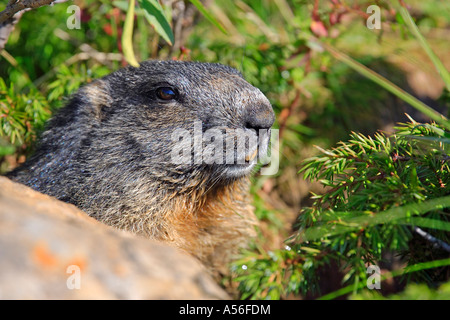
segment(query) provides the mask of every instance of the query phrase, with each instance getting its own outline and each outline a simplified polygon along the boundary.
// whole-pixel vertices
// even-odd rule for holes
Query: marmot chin
[[[180,128],[192,132],[193,122],[201,122],[203,132],[216,127],[224,132],[228,129],[240,129],[255,134],[262,129],[269,130],[274,121],[274,113],[268,100],[259,90],[248,83],[237,70],[220,64],[174,61],[145,61],[139,68],[127,67],[82,87],[49,122],[35,153],[20,167],[10,172],[7,176],[36,190],[77,206],[91,216],[107,224],[140,235],[172,244],[197,257],[211,268],[220,268],[254,232],[255,219],[249,193],[249,179],[253,166],[254,150],[244,147],[246,163],[175,163],[170,159],[174,146],[173,131]]]

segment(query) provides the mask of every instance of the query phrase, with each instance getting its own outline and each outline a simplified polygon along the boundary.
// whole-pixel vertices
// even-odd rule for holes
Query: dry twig
[[[7,5],[5,9],[0,12],[0,50],[3,49],[11,33],[14,29],[14,27],[20,19],[23,13],[26,11],[54,3],[60,2],[62,1],[50,0],[9,0]]]

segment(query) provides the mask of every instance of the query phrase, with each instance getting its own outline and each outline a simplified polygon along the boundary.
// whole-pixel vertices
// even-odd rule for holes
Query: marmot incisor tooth
[[[255,219],[249,193],[249,178],[251,164],[172,163],[170,156],[174,145],[172,134],[175,129],[182,128],[190,132],[195,121],[201,122],[203,132],[209,128],[234,129],[269,129],[274,121],[274,114],[268,99],[256,88],[246,82],[236,69],[218,64],[174,61],[146,61],[139,68],[127,67],[82,87],[60,111],[50,120],[34,155],[7,176],[36,190],[77,206],[93,217],[109,225],[151,238],[168,242],[192,254],[211,267],[220,267],[238,247],[253,235]]]

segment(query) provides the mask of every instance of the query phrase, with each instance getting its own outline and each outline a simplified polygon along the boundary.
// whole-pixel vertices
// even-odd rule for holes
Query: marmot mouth
[[[240,156],[239,159],[244,160],[244,163],[238,162],[232,163],[225,165],[224,173],[226,177],[231,178],[238,178],[250,175],[252,171],[258,162],[258,159],[266,154],[269,144],[269,139],[267,138],[260,142],[261,144],[256,146],[253,150],[246,150],[246,153]]]
[[[248,163],[244,164],[241,164],[227,165],[224,172],[227,178],[238,178],[246,176],[251,174],[252,173],[252,169],[254,168],[256,163]]]

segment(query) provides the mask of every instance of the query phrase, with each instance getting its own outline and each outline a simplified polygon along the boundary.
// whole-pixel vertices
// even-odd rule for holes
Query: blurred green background
[[[261,221],[259,245],[264,250],[285,248],[284,240],[295,230],[295,223],[301,208],[311,204],[310,192],[324,192],[319,184],[306,181],[298,174],[303,160],[317,154],[316,145],[326,149],[346,140],[352,131],[371,135],[378,131],[392,132],[395,123],[408,121],[405,112],[418,121],[427,121],[427,118],[396,97],[334,58],[312,41],[317,39],[347,54],[447,116],[450,100],[442,80],[418,42],[410,35],[404,22],[393,5],[396,1],[237,0],[202,1],[210,14],[225,29],[226,34],[204,17],[190,1],[162,0],[161,4],[173,30],[175,41],[170,46],[149,23],[141,12],[137,12],[134,22],[133,42],[134,52],[138,61],[149,59],[176,59],[223,63],[238,68],[249,82],[262,90],[270,100],[277,115],[276,128],[280,129],[280,170],[276,176],[255,176],[252,190],[257,214]],[[26,12],[12,33],[0,58],[0,173],[4,173],[23,162],[33,150],[33,146],[46,121],[80,85],[107,74],[128,64],[122,55],[121,39],[126,13],[127,1],[102,1],[80,0],[60,3]],[[409,0],[409,9],[422,33],[449,71],[450,67],[450,2],[443,0],[418,1]],[[382,29],[369,29],[366,25],[368,5],[377,4],[381,10]],[[74,4],[81,8],[81,30],[67,28],[68,6]],[[234,290],[236,284],[231,282],[224,285]],[[1,3],[0,10],[7,4]]]

